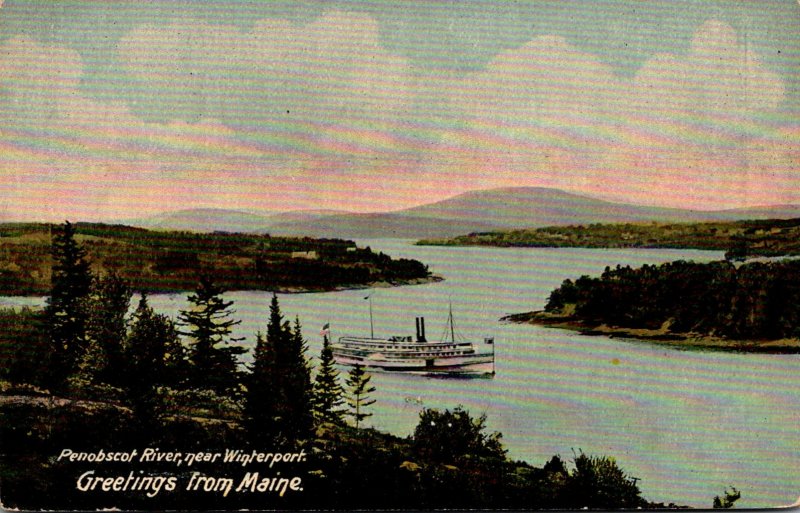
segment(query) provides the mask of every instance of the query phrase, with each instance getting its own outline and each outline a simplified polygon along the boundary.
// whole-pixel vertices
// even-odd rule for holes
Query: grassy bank
[[[276,237],[267,235],[220,233],[196,233],[172,231],[156,231],[117,225],[76,223],[76,239],[85,249],[93,270],[97,275],[112,272],[124,279],[136,290],[152,292],[176,292],[193,290],[200,274],[214,276],[216,283],[228,290],[317,291],[365,287],[377,284],[400,284],[426,282],[433,279],[427,267],[419,261],[407,259],[395,259],[367,248],[359,248],[349,240]],[[45,295],[49,292],[52,262],[50,251],[51,233],[55,226],[47,224],[0,224],[0,295]]]

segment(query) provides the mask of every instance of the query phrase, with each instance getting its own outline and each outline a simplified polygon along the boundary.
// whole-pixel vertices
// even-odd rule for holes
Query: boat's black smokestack
[[[425,329],[425,324],[424,317],[420,317],[419,320],[420,330],[419,341],[424,342],[426,342]]]
[[[418,317],[415,318],[416,336],[416,340],[419,341],[420,341],[421,337],[420,336],[420,318]]]

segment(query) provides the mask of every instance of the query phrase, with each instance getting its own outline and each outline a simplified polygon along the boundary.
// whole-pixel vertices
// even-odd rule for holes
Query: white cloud
[[[546,118],[584,117],[588,119],[616,109],[621,84],[610,68],[594,56],[578,49],[559,36],[540,36],[519,48],[504,52],[496,57],[481,71],[470,75],[461,84],[455,100],[457,105],[476,118],[501,123],[535,124]]]
[[[401,114],[408,99],[409,66],[405,59],[388,52],[381,46],[376,22],[369,16],[333,11],[306,25],[294,25],[286,21],[269,19],[256,22],[252,30],[243,32],[234,27],[215,25],[204,22],[182,20],[163,25],[140,26],[123,37],[119,46],[119,54],[128,73],[137,80],[141,89],[153,95],[152,108],[167,108],[163,115],[186,119],[199,116],[211,116],[227,120],[282,123],[298,120],[304,122],[324,120],[333,123],[342,119],[386,121]]]
[[[647,61],[637,74],[635,83],[640,97],[647,107],[665,110],[671,108],[686,109],[711,115],[723,115],[733,113],[750,115],[777,109],[784,97],[784,86],[779,76],[767,68],[746,42],[740,42],[733,28],[727,24],[711,19],[698,29],[685,56],[659,55]]]
[[[452,90],[452,102],[470,119],[466,129],[456,131],[448,139],[459,147],[449,154],[470,154],[470,159],[449,161],[434,150],[429,173],[439,172],[455,183],[462,183],[472,176],[492,176],[495,184],[544,185],[558,186],[625,201],[710,208],[769,202],[769,198],[800,202],[800,185],[797,129],[780,132],[762,119],[779,109],[785,93],[781,78],[767,68],[749,46],[738,40],[735,31],[726,24],[712,20],[699,27],[685,55],[657,54],[646,61],[632,79],[619,77],[598,58],[557,37],[539,37],[518,48],[500,54],[482,70],[469,75]]]
[[[438,199],[471,189],[512,185],[541,185],[572,189],[622,200],[710,208],[750,204],[800,201],[800,129],[777,128],[760,120],[780,107],[785,91],[780,78],[766,67],[729,26],[712,20],[700,29],[684,54],[657,54],[646,61],[634,78],[619,77],[605,62],[559,37],[543,36],[496,56],[485,68],[464,77],[414,73],[407,60],[384,49],[376,22],[367,15],[334,11],[304,26],[277,19],[260,20],[248,31],[194,20],[139,26],[120,40],[119,56],[138,96],[90,97],[80,88],[84,64],[76,51],[22,37],[0,44],[0,172],[2,193],[1,212],[48,204],[57,217],[76,211],[80,218],[153,212],[193,205],[251,208],[343,207],[378,210]]]

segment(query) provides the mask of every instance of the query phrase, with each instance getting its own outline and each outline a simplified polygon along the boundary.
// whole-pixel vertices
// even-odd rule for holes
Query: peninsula
[[[174,292],[194,290],[199,275],[211,275],[219,285],[228,290],[265,290],[283,292],[320,291],[390,284],[394,285],[419,283],[436,280],[425,265],[417,260],[392,258],[385,254],[357,247],[354,241],[335,239],[319,239],[222,232],[200,233],[181,231],[157,231],[127,226],[92,223],[75,223],[76,238],[84,247],[94,272],[103,274],[112,272],[129,282],[134,289],[150,292]],[[0,295],[46,295],[50,289],[51,235],[55,225],[40,223],[0,223]]]
[[[617,336],[689,348],[749,352],[800,353],[800,260],[785,260],[772,262],[754,262],[738,266],[726,261],[704,264],[682,261],[636,268],[616,266],[615,270],[607,267],[600,277],[583,276],[574,281],[569,279],[552,292],[543,310],[507,316],[503,320],[577,330],[584,334]]]

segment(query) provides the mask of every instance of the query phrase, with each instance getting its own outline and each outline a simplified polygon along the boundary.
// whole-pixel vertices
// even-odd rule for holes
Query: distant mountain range
[[[200,232],[212,232],[216,231],[227,232],[259,233],[268,231],[271,226],[287,223],[308,223],[321,218],[343,213],[335,210],[307,210],[269,213],[263,214],[227,209],[201,208],[183,210],[166,213],[147,218],[120,220],[121,224],[153,229],[195,231]]]
[[[467,192],[442,201],[393,212],[363,214],[329,210],[305,210],[264,214],[222,209],[193,209],[169,213],[145,219],[120,221],[125,224],[149,228],[206,231],[250,232],[317,237],[356,238],[417,238],[450,237],[476,232],[575,224],[640,222],[693,222],[719,220],[782,219],[800,217],[800,205],[781,205],[728,210],[706,211],[653,207],[611,202],[550,188],[516,187]]]

